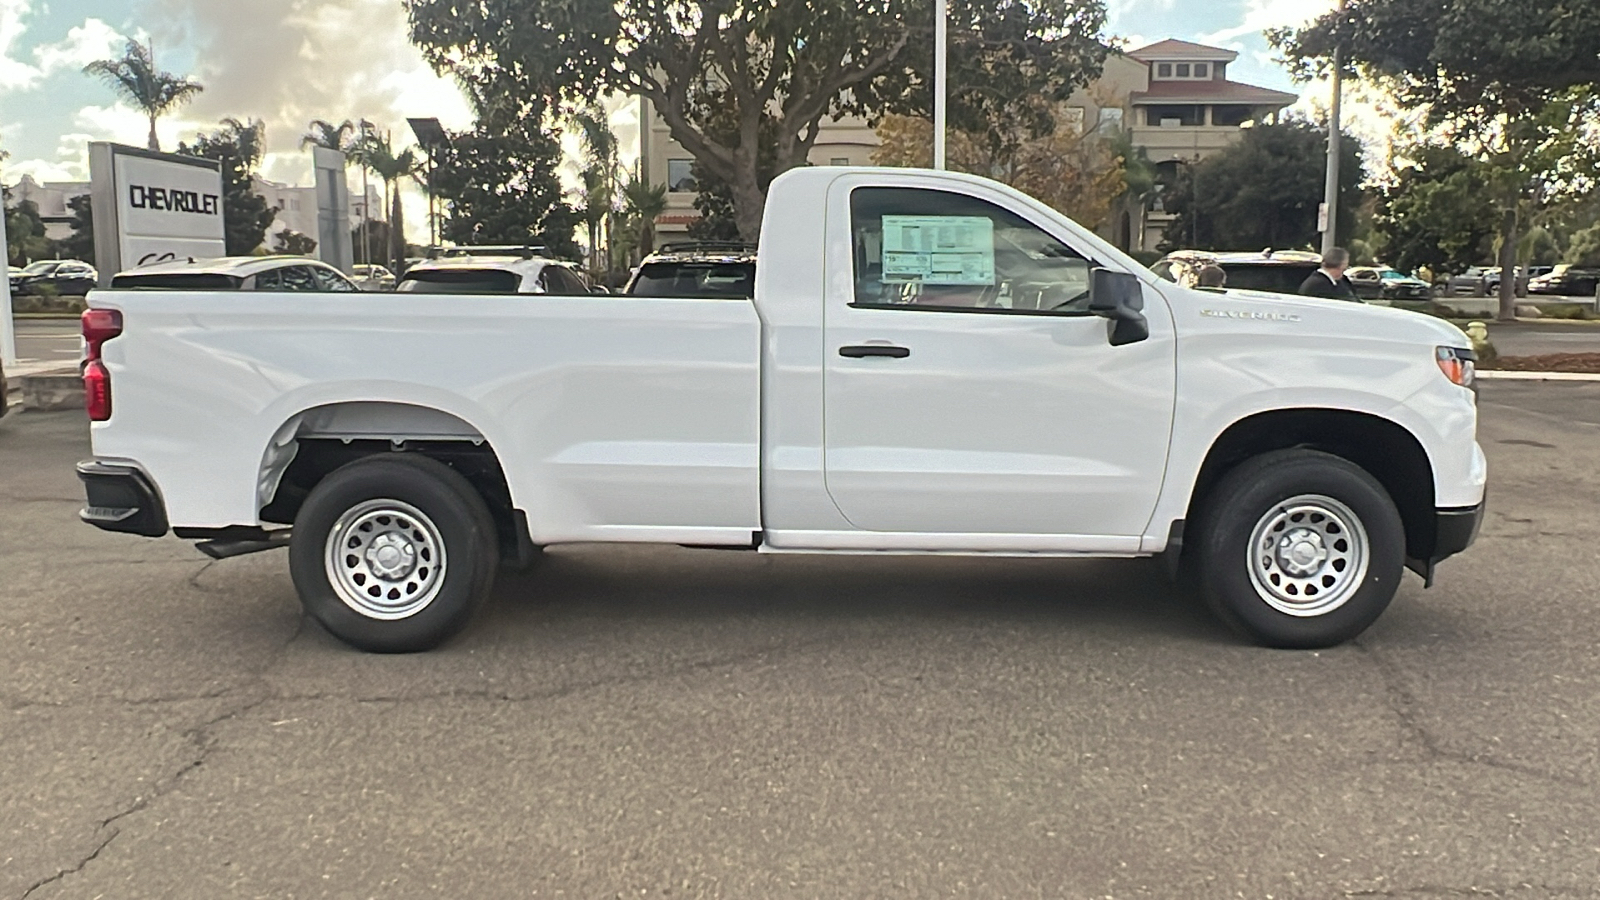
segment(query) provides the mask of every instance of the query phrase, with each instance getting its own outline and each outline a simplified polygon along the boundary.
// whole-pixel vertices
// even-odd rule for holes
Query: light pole
[[[361,236],[362,258],[363,264],[370,264],[370,252],[369,245],[370,239],[369,226],[370,202],[368,180],[368,170],[364,157],[360,163],[363,193],[362,200],[362,215],[360,229]],[[364,154],[371,123],[363,118],[359,124],[361,134],[360,143]]]
[[[1327,256],[1337,245],[1337,230],[1339,194],[1341,145],[1342,72],[1343,65],[1342,51],[1336,46],[1333,59],[1332,98],[1330,107],[1325,190],[1323,213],[1321,251],[1323,256]],[[1346,6],[1346,0],[1340,0],[1339,9],[1342,13]]]
[[[933,128],[934,134],[933,167],[938,170],[946,169],[947,73],[947,10],[948,0],[935,0],[935,49],[933,91]]]
[[[0,283],[0,366],[7,365],[15,367],[18,361],[15,340],[12,304],[8,278],[4,283]],[[9,247],[5,227],[4,206],[0,205],[0,247]],[[0,396],[0,409],[6,403],[4,396]],[[9,253],[6,260],[9,264]]]

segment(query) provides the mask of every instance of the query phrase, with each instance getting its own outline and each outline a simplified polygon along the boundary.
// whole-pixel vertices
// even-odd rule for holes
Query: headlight
[[[1472,389],[1475,383],[1475,365],[1476,355],[1473,350],[1453,347],[1436,347],[1436,362],[1442,372],[1452,383],[1465,388]]]

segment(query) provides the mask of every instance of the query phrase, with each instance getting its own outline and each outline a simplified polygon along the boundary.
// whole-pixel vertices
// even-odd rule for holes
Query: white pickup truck
[[[531,563],[543,546],[572,542],[661,543],[787,553],[1168,558],[1227,622],[1258,642],[1279,647],[1323,647],[1355,637],[1387,608],[1407,565],[1431,582],[1434,564],[1471,544],[1482,516],[1487,465],[1477,442],[1471,344],[1456,327],[1418,314],[1357,304],[1244,292],[1201,292],[1165,282],[1090,232],[1036,201],[988,180],[941,172],[823,167],[790,171],[771,184],[753,298],[96,291],[85,316],[94,459],[78,466],[89,497],[82,518],[106,530],[198,540],[215,557],[288,544],[291,576],[308,612],[347,643],[376,652],[428,649],[457,632],[486,598],[501,563]]]

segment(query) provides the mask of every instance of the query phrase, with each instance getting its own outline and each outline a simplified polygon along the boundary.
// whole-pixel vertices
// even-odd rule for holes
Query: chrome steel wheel
[[[1297,617],[1316,617],[1342,607],[1360,588],[1366,576],[1371,553],[1368,535],[1359,517],[1347,505],[1324,495],[1309,494],[1293,497],[1271,508],[1256,522],[1248,547],[1248,568],[1252,583],[1262,600],[1278,612]]]
[[[359,615],[380,620],[398,620],[414,615],[432,603],[443,585],[447,563],[444,542],[436,525],[416,507],[394,499],[372,499],[359,503],[341,515],[330,530],[325,550],[327,579],[340,599]]]

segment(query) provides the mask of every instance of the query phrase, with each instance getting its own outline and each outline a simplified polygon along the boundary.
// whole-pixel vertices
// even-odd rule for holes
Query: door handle
[[[870,345],[856,345],[839,347],[839,354],[844,357],[857,359],[871,357],[882,357],[900,359],[908,357],[911,352],[908,348],[883,344],[874,344]]]

